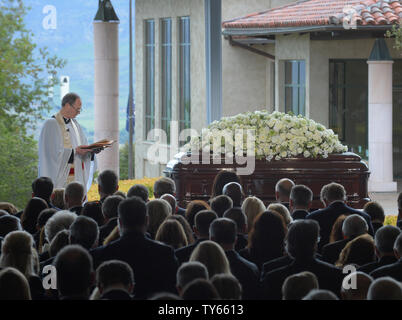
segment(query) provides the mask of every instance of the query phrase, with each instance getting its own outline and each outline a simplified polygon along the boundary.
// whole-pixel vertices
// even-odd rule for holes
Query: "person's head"
[[[212,199],[211,198],[210,204],[211,208],[218,216],[219,217],[223,217],[224,212],[233,207],[233,202],[231,198],[225,195],[220,195],[216,197]]]
[[[193,231],[188,222],[182,215],[174,214],[170,216],[169,215],[168,220],[175,220],[179,222],[183,228],[184,232],[185,232],[188,244],[189,245],[195,242]]]
[[[31,300],[31,296],[30,287],[26,277],[17,269],[10,267],[8,267],[0,271],[0,301],[7,300]]]
[[[133,231],[139,231],[145,233],[147,228],[148,220],[147,208],[145,203],[140,197],[134,196],[120,202],[118,209],[118,222],[120,233],[120,235],[124,235],[126,232]]]
[[[176,294],[175,294],[168,292],[159,292],[150,296],[148,300],[160,300],[164,301],[171,300],[183,300],[181,297]]]
[[[23,230],[22,229],[22,225],[21,227],[20,219],[14,216],[10,215],[0,216],[0,237],[4,238],[7,234],[13,231]]]
[[[51,242],[49,248],[49,256],[51,257],[55,257],[60,250],[64,247],[70,244],[69,241],[69,231],[67,230],[60,230],[55,236]]]
[[[321,289],[314,289],[310,291],[302,300],[339,300],[339,299],[332,291]]]
[[[343,223],[342,228],[342,232],[345,238],[351,238],[359,236],[368,232],[368,227],[367,223],[364,218],[363,219],[360,215],[354,214],[347,216]]]
[[[216,274],[209,280],[216,289],[221,299],[226,300],[242,300],[242,286],[237,278],[230,274]]]
[[[394,256],[394,245],[395,241],[401,232],[401,230],[394,226],[388,225],[382,227],[378,229],[375,235],[375,249],[376,255],[380,258],[386,255],[390,256]]]
[[[30,199],[21,216],[21,224],[23,228],[23,229],[32,234],[33,234],[37,231],[36,226],[38,217],[42,210],[49,208],[46,202],[46,201],[40,198],[36,197],[35,197],[31,199]]]
[[[185,212],[185,216],[191,227],[192,226],[193,228],[194,224],[194,218],[197,213],[202,210],[209,210],[211,209],[209,205],[204,201],[200,200],[193,200],[188,204]]]
[[[233,202],[233,207],[241,207],[243,196],[243,191],[241,186],[240,183],[235,182],[232,182],[225,184],[222,190],[222,194],[227,196],[231,198]]]
[[[102,210],[102,203],[99,201],[91,201],[93,202],[89,202],[85,203],[81,212],[81,215],[89,217],[95,220],[99,227],[100,227],[104,224],[105,220]]]
[[[57,255],[54,261],[54,265],[57,271],[57,286],[60,296],[69,297],[78,296],[89,297],[89,291],[94,282],[93,264],[91,255],[82,247],[78,245],[70,245],[63,248]]]
[[[35,179],[32,184],[32,196],[34,197],[38,197],[46,201],[46,202],[50,202],[50,198],[52,194],[54,186],[52,181],[50,178],[46,177],[40,177],[36,179]]]
[[[176,192],[176,186],[174,180],[170,178],[166,177],[163,177],[155,181],[153,190],[155,198],[159,198],[164,194],[170,194],[174,196],[175,196]]]
[[[178,269],[176,276],[176,288],[180,296],[183,289],[187,284],[196,279],[204,279],[208,280],[209,278],[208,271],[204,264],[200,262],[196,261],[184,262]]]
[[[67,185],[67,186],[64,193],[64,199],[66,206],[67,209],[69,209],[76,206],[81,206],[84,200],[85,194],[84,187],[81,183],[77,182],[72,182]]]
[[[16,214],[18,211],[16,207],[11,203],[7,202],[0,202],[0,209],[5,211],[12,215]]]
[[[210,226],[210,240],[214,241],[221,245],[224,250],[233,250],[237,239],[237,227],[236,223],[232,220],[227,218],[218,218],[213,221]]]
[[[127,193],[127,197],[129,198],[133,196],[137,196],[141,198],[144,202],[148,202],[149,200],[149,191],[147,187],[141,184],[135,184],[129,189]]]
[[[32,236],[28,233],[24,231],[13,231],[8,234],[4,239],[2,243],[2,248],[0,258],[0,268],[12,267],[17,269],[21,272],[27,277],[28,277],[36,273],[34,272],[33,245],[33,240]]]
[[[380,203],[373,201],[366,203],[363,208],[363,211],[367,213],[370,217],[372,222],[378,222],[382,224],[383,224],[385,219],[385,215],[383,207],[380,204]]]
[[[317,221],[309,219],[310,220],[297,220],[292,223],[289,228],[285,243],[286,243],[286,249],[289,255],[297,260],[310,259],[313,257],[316,252],[319,235],[319,225]]]
[[[194,227],[194,231],[198,239],[209,239],[209,232],[210,226],[213,221],[218,218],[217,214],[214,211],[210,210],[201,210],[196,214],[194,219],[195,223]]]
[[[319,285],[317,277],[312,273],[308,271],[304,271],[299,273],[288,276],[283,283],[282,288],[282,300],[302,300],[310,291],[315,289],[319,289]]]
[[[357,237],[347,243],[339,255],[339,259],[336,263],[336,266],[341,267],[351,264],[359,267],[364,265],[375,261],[375,257],[374,242],[373,238],[368,234],[364,234]]]
[[[279,214],[275,212],[266,211],[259,214],[255,219],[254,226],[249,235],[249,239],[248,248],[258,256],[268,260],[281,256],[284,252],[284,242],[287,232],[287,228],[283,219]]]
[[[127,197],[126,193],[122,191],[116,191],[113,195],[121,196],[123,199],[126,199]]]
[[[44,227],[47,221],[57,212],[58,212],[57,210],[53,208],[49,208],[49,209],[42,210],[38,217],[37,222],[37,230],[39,230]]]
[[[399,214],[402,214],[402,192],[398,195],[397,202],[397,203]]]
[[[63,188],[55,188],[51,196],[51,203],[56,207],[62,210],[63,210],[66,208],[64,199],[65,189]]]
[[[73,222],[77,218],[76,214],[67,210],[62,210],[64,211],[59,211],[53,215],[49,218],[45,225],[45,236],[49,243],[53,240],[54,236],[60,231],[64,229],[68,230]]]
[[[283,204],[279,203],[271,203],[267,208],[268,211],[272,211],[276,212],[281,215],[284,220],[286,225],[289,225],[293,220],[293,219],[288,209]]]
[[[222,170],[218,172],[218,173],[215,177],[214,181],[213,182],[211,198],[218,196],[223,194],[223,188],[227,183],[234,182],[241,183],[240,177],[233,171],[223,170]]]
[[[219,295],[217,291],[213,285],[208,280],[204,279],[195,279],[184,287],[182,293],[182,298],[185,300],[216,300],[220,299]]]
[[[247,217],[247,231],[249,232],[251,231],[254,224],[255,219],[258,215],[266,210],[266,208],[263,202],[263,201],[258,198],[253,196],[248,196],[243,202],[241,207],[243,211],[246,215]]]
[[[114,195],[107,197],[103,203],[101,208],[105,223],[106,222],[110,220],[110,219],[117,218],[118,214],[118,207],[121,201],[125,200],[124,199],[123,197],[117,195]]]
[[[287,178],[283,178],[278,181],[275,186],[275,192],[276,200],[280,202],[287,203],[289,203],[289,199],[292,187],[296,184],[291,180]]]
[[[117,174],[115,172],[111,170],[103,170],[99,175],[97,179],[98,185],[98,192],[101,198],[102,199],[110,195],[112,195],[117,191],[119,187],[119,183]]]
[[[237,231],[240,235],[241,234],[247,233],[247,218],[243,211],[240,207],[237,207],[229,209],[224,213],[223,217],[226,218],[233,220],[236,223],[237,227]]]
[[[98,243],[99,235],[99,229],[97,223],[91,218],[84,216],[78,216],[71,225],[69,229],[69,238],[70,244],[75,244],[80,245],[89,251],[92,247],[93,248],[97,247]]]
[[[397,258],[400,259],[402,258],[402,232],[396,239],[394,245],[394,253]]]
[[[332,227],[329,240],[329,243],[331,243],[345,239],[342,231],[344,220],[346,219],[347,215],[341,214],[336,220]]]
[[[164,194],[159,198],[166,201],[167,201],[170,205],[172,209],[172,214],[174,214],[176,213],[177,203],[176,199],[173,195],[169,194]]]
[[[188,245],[187,238],[184,230],[182,226],[178,221],[174,220],[166,219],[160,226],[157,231],[155,238],[156,241],[159,241],[174,248],[174,249],[178,249]]]
[[[133,292],[134,286],[134,274],[132,268],[125,262],[118,260],[109,260],[104,262],[97,268],[96,273],[96,284],[98,288],[101,295],[111,290],[123,290],[130,294]]]
[[[172,209],[169,203],[165,200],[159,199],[149,201],[146,205],[147,211],[149,216],[148,231],[153,239],[155,238],[157,231],[160,226],[172,213]]]
[[[229,262],[222,248],[216,243],[212,241],[207,240],[198,244],[191,254],[189,261],[196,261],[200,262],[205,265],[208,271],[209,278],[213,276],[220,273],[230,273],[230,267]]]
[[[343,283],[341,290],[341,296],[343,300],[366,300],[369,287],[374,280],[371,276],[363,272],[357,271],[358,272],[353,272],[349,274],[344,278]]]
[[[373,281],[370,286],[367,295],[367,300],[402,300],[402,290],[401,283],[390,277],[382,277]]]
[[[306,210],[306,211],[311,208],[311,206],[313,198],[313,194],[312,190],[308,187],[304,185],[297,185],[293,186],[290,193],[289,202],[289,206],[291,211],[298,210]]]
[[[62,104],[61,112],[62,116],[69,119],[71,118],[75,118],[81,111],[82,106],[82,102],[81,99],[78,94],[74,93],[67,93],[62,99],[62,101],[61,106]]]
[[[346,191],[344,187],[340,184],[333,182],[331,183],[323,186],[320,193],[320,197],[322,202],[327,206],[333,202],[336,201],[342,201],[342,202],[346,201]]]

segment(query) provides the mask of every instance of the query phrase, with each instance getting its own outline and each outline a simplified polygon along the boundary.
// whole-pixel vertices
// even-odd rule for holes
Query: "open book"
[[[112,144],[116,142],[117,141],[104,139],[99,141],[98,141],[84,148],[85,149],[102,149],[110,147]]]

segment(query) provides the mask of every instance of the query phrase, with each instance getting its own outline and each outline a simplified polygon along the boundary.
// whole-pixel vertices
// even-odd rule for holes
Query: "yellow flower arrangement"
[[[137,184],[141,184],[146,186],[149,190],[149,194],[150,200],[153,196],[153,186],[156,180],[157,180],[161,177],[158,177],[154,178],[148,178],[129,180],[120,180],[119,183],[119,191],[121,191],[125,193],[127,193],[130,188],[134,185]],[[93,184],[90,189],[87,196],[88,197],[88,201],[94,201],[99,200],[98,188],[98,184]]]
[[[391,225],[396,226],[397,220],[397,215],[387,215],[385,218],[384,225]]]

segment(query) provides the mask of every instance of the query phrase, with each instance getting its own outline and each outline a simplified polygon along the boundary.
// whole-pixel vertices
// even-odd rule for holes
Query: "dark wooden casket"
[[[253,173],[248,175],[240,175],[245,196],[253,195],[261,199],[266,205],[275,201],[275,185],[282,177],[291,179],[297,184],[304,184],[311,188],[314,195],[312,208],[318,209],[323,207],[320,197],[321,187],[333,181],[341,184],[345,187],[347,194],[347,204],[355,208],[361,208],[370,200],[368,196],[368,179],[370,173],[367,166],[357,154],[347,152],[342,154],[333,154],[325,158],[314,159],[310,158],[298,157],[270,161],[264,160],[255,160],[255,169]],[[211,193],[213,181],[217,173],[221,170],[233,170],[246,166],[233,163],[226,164],[223,159],[216,159],[214,165],[212,154],[206,164],[201,159],[201,154],[198,158],[200,163],[188,163],[189,154],[181,153],[169,162],[164,172],[165,176],[172,178],[176,184],[179,206],[186,207],[189,202],[196,199],[208,201]]]

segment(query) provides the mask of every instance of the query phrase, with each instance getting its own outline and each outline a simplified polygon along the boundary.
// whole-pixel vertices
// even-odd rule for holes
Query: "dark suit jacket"
[[[103,294],[100,299],[103,300],[121,300],[119,301],[126,300],[133,300],[133,297],[127,292],[123,290],[115,289],[116,290],[111,290]]]
[[[373,229],[374,231],[374,235],[377,231],[377,230],[383,226],[383,223],[379,222],[372,222]]]
[[[353,240],[349,238],[347,239],[340,240],[326,245],[322,248],[322,255],[323,261],[333,264],[339,259],[339,255],[348,242]]]
[[[292,212],[291,215],[293,219],[294,220],[303,219],[307,218],[306,217],[309,213],[308,211],[304,210],[296,210]]]
[[[263,299],[274,300],[282,300],[282,285],[287,277],[304,271],[309,271],[315,274],[318,280],[320,289],[326,289],[332,291],[339,297],[343,278],[342,270],[330,264],[321,261],[317,259],[312,259],[305,261],[293,261],[288,265],[270,272],[266,275],[262,281],[261,288],[261,295]]]
[[[395,256],[383,256],[383,257],[378,260],[379,261],[369,263],[358,268],[358,271],[364,272],[368,274],[369,274],[373,271],[381,267],[395,263],[397,260]]]
[[[401,259],[396,262],[392,264],[381,267],[371,272],[370,274],[374,279],[382,277],[389,276],[400,282],[402,281],[402,259]]]
[[[231,272],[239,281],[242,287],[243,292],[242,299],[247,300],[258,299],[259,270],[255,264],[248,261],[242,257],[234,250],[230,250],[225,252],[229,262],[230,266]]]
[[[290,264],[293,260],[289,255],[286,255],[279,258],[274,259],[263,264],[262,269],[261,275],[261,279],[263,279],[267,273],[271,272],[272,271],[286,266]]]
[[[248,245],[248,239],[247,235],[243,234],[237,234],[237,240],[235,246],[235,250],[238,252],[243,249]]]
[[[117,225],[118,220],[117,217],[111,219],[104,225],[99,228],[99,244],[102,245],[105,239],[113,230]]]
[[[73,207],[69,209],[68,210],[72,212],[78,214],[76,215],[81,215],[81,214],[83,207],[84,206],[76,206],[74,207]]]
[[[102,262],[114,259],[120,260],[129,264],[133,269],[135,285],[134,292],[135,296],[140,299],[146,299],[151,295],[161,291],[176,293],[176,274],[178,267],[178,262],[171,247],[145,237],[145,235],[136,231],[132,231],[125,234],[115,241],[107,245],[91,250],[95,270]]]
[[[209,239],[197,239],[194,243],[189,245],[185,247],[180,248],[175,250],[175,254],[179,262],[179,264],[189,261],[191,254],[198,244]]]
[[[185,216],[185,212],[186,210],[184,208],[178,207],[177,206],[176,213],[174,213],[180,215],[184,217]]]
[[[315,220],[319,223],[320,227],[320,235],[319,250],[320,252],[323,246],[329,243],[329,239],[332,228],[333,225],[339,216],[343,214],[348,215],[355,214],[359,215],[365,219],[368,225],[370,235],[374,236],[374,234],[370,216],[364,212],[350,207],[343,202],[339,201],[335,201],[326,208],[315,211],[306,216],[306,219],[311,219]]]

